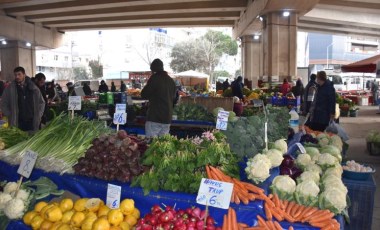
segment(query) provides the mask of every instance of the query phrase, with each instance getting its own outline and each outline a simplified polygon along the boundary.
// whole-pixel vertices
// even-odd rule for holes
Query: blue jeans
[[[145,126],[145,134],[147,138],[162,136],[166,134],[169,134],[170,128],[170,124],[157,123],[157,122],[146,121]]]

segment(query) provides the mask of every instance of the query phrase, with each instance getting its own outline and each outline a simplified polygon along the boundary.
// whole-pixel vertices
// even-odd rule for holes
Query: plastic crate
[[[367,151],[368,151],[370,155],[380,155],[380,143],[368,142],[367,143]]]
[[[365,181],[350,180],[343,178],[343,181],[346,186],[348,190],[348,195],[350,199],[351,203],[348,211],[350,218],[350,224],[346,224],[345,229],[350,229],[355,230],[359,229],[366,230],[371,230],[373,211],[376,186],[373,176],[372,175]]]
[[[272,105],[275,106],[285,106],[287,105],[286,98],[284,97],[272,97]]]

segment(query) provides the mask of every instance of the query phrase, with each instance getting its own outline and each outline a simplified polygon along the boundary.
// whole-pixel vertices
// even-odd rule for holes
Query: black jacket
[[[233,81],[231,85],[233,96],[235,96],[239,98],[239,99],[243,99],[243,86],[242,82],[238,81]]]
[[[173,107],[173,103],[175,98],[176,92],[176,86],[174,80],[164,71],[159,71],[151,76],[146,85],[141,92],[141,98],[149,100],[149,107],[147,113],[147,121],[150,121],[165,124],[170,124],[172,119]]]
[[[330,118],[330,116],[335,114],[336,101],[335,94],[335,89],[331,81],[327,80],[322,86],[318,85],[317,87],[317,91],[315,100],[315,105],[311,122],[325,125],[329,124]]]

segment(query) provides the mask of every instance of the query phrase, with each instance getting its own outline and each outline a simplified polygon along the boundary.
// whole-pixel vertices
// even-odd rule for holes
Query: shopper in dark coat
[[[317,92],[313,102],[310,109],[310,117],[307,125],[312,129],[318,131],[324,131],[329,124],[329,122],[335,119],[336,103],[335,93],[335,89],[331,81],[328,80],[325,72],[321,71],[317,73],[316,84],[317,82]]]
[[[90,96],[92,93],[92,91],[90,87],[87,83],[84,83],[83,86],[83,91],[86,96]]]
[[[153,73],[149,79],[146,85],[141,92],[141,98],[149,100],[149,107],[147,113],[147,121],[145,125],[146,135],[148,138],[157,136],[161,136],[169,133],[171,120],[172,120],[173,109],[173,105],[175,97],[176,91],[176,86],[174,80],[164,70],[163,66],[163,62],[159,59],[155,59],[151,64],[150,68]]]
[[[223,91],[224,91],[230,87],[230,84],[227,78],[223,83]]]
[[[238,97],[239,99],[243,99],[243,88],[244,86],[242,82],[243,80],[242,76],[238,76],[236,80],[232,82],[231,86],[233,95],[234,96]]]
[[[111,92],[116,92],[116,87],[113,81],[111,83]]]
[[[300,96],[301,100],[301,104],[303,101],[304,91],[304,87],[302,82],[301,79],[298,79],[296,82],[296,86],[294,88],[293,93],[295,97],[296,97]]]
[[[122,81],[121,80],[120,92],[125,92],[127,89],[126,84]]]
[[[102,80],[98,90],[99,93],[107,93],[109,90],[107,85],[104,80]]]

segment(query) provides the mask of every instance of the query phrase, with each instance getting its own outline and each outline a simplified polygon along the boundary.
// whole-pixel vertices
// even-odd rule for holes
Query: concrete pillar
[[[264,71],[263,75],[271,77],[272,76],[279,76],[281,81],[284,77],[295,77],[297,74],[297,55],[297,14],[293,12],[288,17],[284,17],[281,12],[273,12],[265,15],[265,24],[263,32],[264,59],[263,64]]]
[[[241,37],[242,61],[242,73],[243,77],[251,81],[252,81],[252,88],[256,88],[257,86],[258,80],[260,75],[261,77],[262,73],[262,51],[261,38],[256,39],[255,40],[253,35],[246,35]]]
[[[27,76],[33,77],[36,71],[36,61],[35,50],[34,46],[28,47],[25,42],[17,41],[7,41],[7,45],[0,44],[0,56],[1,64],[2,80],[10,80],[10,81],[14,79],[14,75],[13,71],[15,67],[20,66],[24,67]]]

